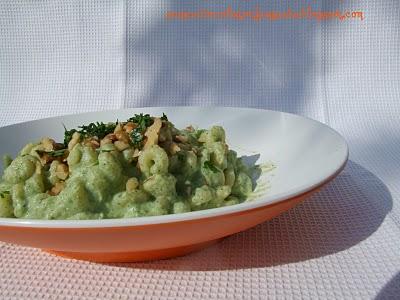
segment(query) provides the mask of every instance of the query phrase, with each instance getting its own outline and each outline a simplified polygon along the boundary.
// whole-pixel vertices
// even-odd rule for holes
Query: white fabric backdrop
[[[321,192],[294,209],[271,221],[228,238],[218,245],[185,257],[151,263],[104,265],[60,259],[34,250],[0,243],[0,298],[157,298],[161,297],[228,298],[393,298],[400,293],[400,120],[399,88],[400,70],[400,6],[398,1],[227,1],[67,1],[7,1],[0,3],[0,126],[47,116],[122,107],[168,105],[221,105],[258,107],[302,114],[324,122],[341,132],[350,144],[351,160],[343,173]],[[307,20],[263,21],[201,20],[177,21],[165,20],[164,15],[167,10],[224,9],[230,3],[245,10],[259,3],[261,8],[285,10],[289,4],[294,8],[312,3],[315,10],[363,10],[365,21],[313,21]]]

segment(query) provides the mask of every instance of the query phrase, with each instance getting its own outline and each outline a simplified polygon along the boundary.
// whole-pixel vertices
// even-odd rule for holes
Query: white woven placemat
[[[181,258],[138,264],[97,264],[59,258],[37,250],[0,243],[0,299],[72,299],[195,298],[199,299],[334,298],[396,298],[400,293],[400,130],[400,91],[398,83],[400,78],[399,23],[400,10],[398,1],[304,1],[304,6],[312,2],[315,9],[332,10],[362,10],[365,14],[365,21],[331,21],[289,20],[270,22],[219,20],[170,21],[164,18],[165,11],[204,8],[217,10],[239,2],[207,1],[100,1],[36,2],[11,0],[0,3],[0,126],[48,116],[113,108],[158,105],[214,105],[247,106],[280,110],[302,114],[327,123],[344,135],[350,144],[351,160],[343,173],[319,193],[297,207],[271,221],[230,237],[207,249]],[[289,2],[244,1],[239,3],[244,10],[258,3],[267,9],[285,10]]]

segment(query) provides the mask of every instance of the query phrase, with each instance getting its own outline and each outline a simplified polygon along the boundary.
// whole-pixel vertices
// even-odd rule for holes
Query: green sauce
[[[101,146],[88,143],[90,137],[85,128],[85,139],[81,138],[71,149],[47,151],[42,143],[32,143],[25,146],[13,161],[8,156],[5,160],[5,170],[0,182],[0,217],[7,217],[37,219],[78,219],[128,218],[180,213],[237,204],[264,191],[267,187],[258,187],[253,193],[252,171],[243,164],[234,151],[229,150],[225,142],[225,133],[222,127],[216,125],[208,130],[178,130],[165,118],[157,132],[158,138],[153,145],[146,145],[146,141],[152,138],[145,133],[156,121],[141,120],[142,139],[139,147],[137,135],[141,132],[136,128],[135,143],[131,142],[123,149],[114,141]],[[110,136],[108,127],[103,124],[101,128],[106,138]],[[68,131],[68,142],[71,142],[73,131]],[[44,156],[50,160],[44,160]]]

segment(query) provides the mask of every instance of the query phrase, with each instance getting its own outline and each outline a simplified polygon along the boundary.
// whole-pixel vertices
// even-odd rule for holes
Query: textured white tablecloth
[[[48,116],[123,107],[173,105],[217,105],[257,107],[297,113],[325,122],[343,134],[350,146],[350,161],[344,172],[318,194],[299,206],[271,221],[230,237],[208,249],[182,258],[139,264],[96,264],[58,258],[37,250],[0,243],[0,298],[48,299],[131,298],[265,299],[270,298],[394,298],[400,295],[400,62],[400,1],[328,1],[208,1],[204,0],[180,1],[17,1],[8,0],[0,2],[0,126]],[[262,8],[279,10],[312,4],[315,9],[332,10],[362,10],[365,15],[365,20],[331,21],[294,20],[274,21],[193,20],[183,21],[166,20],[163,15],[169,10],[224,9],[228,4],[239,5],[242,9],[254,7],[258,2]]]

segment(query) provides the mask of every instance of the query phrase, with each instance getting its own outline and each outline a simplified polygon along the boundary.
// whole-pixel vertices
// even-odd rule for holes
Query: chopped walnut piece
[[[75,145],[79,143],[80,139],[80,133],[76,132],[74,134],[73,132],[72,138],[68,144],[68,150],[71,151],[74,147]]]
[[[173,144],[172,142],[169,149],[171,154],[174,154],[182,150],[181,149],[178,145],[179,144],[177,144],[173,142]]]
[[[55,196],[59,194],[64,188],[65,187],[65,183],[63,182],[57,182],[48,193],[53,196]]]
[[[92,137],[90,138],[89,138],[84,141],[84,145],[94,147],[92,148],[97,148],[101,145],[100,144],[97,138],[93,137]]]
[[[55,174],[59,179],[64,180],[69,176],[69,170],[67,165],[60,163],[62,164],[58,164],[56,168]]]
[[[116,148],[120,151],[122,151],[128,148],[129,146],[129,144],[123,141],[118,141],[120,140],[116,141],[115,140],[114,144]]]
[[[121,123],[118,123],[114,130],[115,135],[116,134],[122,132],[123,129]]]
[[[40,157],[40,161],[42,166],[46,165],[48,163],[54,159],[50,156],[50,155],[46,153],[42,153]]]
[[[91,140],[90,145],[91,143],[92,147],[96,148],[100,147],[99,141],[97,140]]]
[[[104,138],[100,141],[100,146],[102,146],[108,144],[112,144],[112,140],[106,137]]]
[[[188,151],[192,149],[191,146],[192,145],[181,143],[176,144],[178,145],[178,146],[181,150],[185,150]]]
[[[107,135],[102,139],[108,139],[112,141],[113,142],[117,140],[118,139],[116,135],[117,134],[111,133]]]
[[[41,140],[41,144],[43,145],[45,151],[53,151],[54,149],[55,142],[54,140],[47,137]]]
[[[128,191],[129,192],[134,190],[138,188],[139,184],[138,179],[134,177],[130,178],[129,178],[126,183],[126,191]]]
[[[135,149],[132,157],[135,158],[140,156],[141,153],[142,152],[137,149]]]
[[[145,135],[147,139],[145,145],[144,144],[144,149],[145,149],[153,145],[158,144],[158,137],[160,130],[162,126],[162,122],[160,118],[154,118],[154,120],[153,124],[149,127],[147,129],[144,135]]]
[[[136,128],[137,125],[135,123],[131,122],[127,122],[124,126],[123,129],[128,133],[129,133],[135,128]]]
[[[129,144],[129,140],[130,140],[129,136],[125,131],[121,131],[115,134],[117,139],[120,141],[124,142]]]
[[[190,132],[194,132],[194,129],[192,125],[189,126],[188,127],[187,125],[186,130]]]
[[[176,137],[175,135],[175,140],[179,142],[185,143],[188,142],[188,137],[183,135],[177,135]]]
[[[42,166],[41,162],[37,161],[36,160],[36,164],[35,173],[39,175],[42,173]]]

